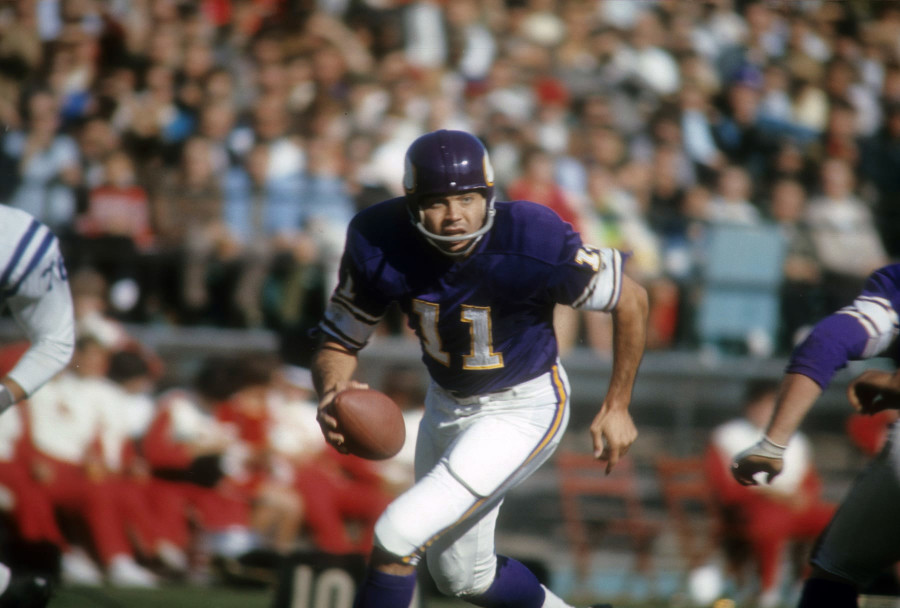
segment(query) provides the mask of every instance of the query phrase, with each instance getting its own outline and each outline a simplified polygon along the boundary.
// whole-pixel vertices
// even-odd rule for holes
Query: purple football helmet
[[[466,132],[450,130],[438,130],[421,136],[414,141],[407,150],[403,183],[411,221],[429,242],[448,255],[465,255],[493,225],[495,210],[494,174],[487,150],[478,138]],[[481,228],[474,232],[460,235],[438,235],[426,229],[422,221],[422,214],[419,203],[422,198],[431,195],[461,193],[474,190],[481,191],[487,201],[485,219]],[[462,251],[451,253],[442,248],[439,244],[463,241],[472,239],[472,244]]]

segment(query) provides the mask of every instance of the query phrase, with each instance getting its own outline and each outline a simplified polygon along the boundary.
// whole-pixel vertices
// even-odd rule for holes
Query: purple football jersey
[[[410,221],[402,197],[370,207],[356,216],[350,225],[340,271],[340,280],[319,328],[331,337],[351,349],[361,349],[391,302],[397,301],[422,344],[423,360],[435,382],[462,397],[508,388],[549,371],[559,354],[553,328],[553,308],[558,303],[599,310],[612,310],[617,303],[621,285],[623,257],[618,251],[594,248],[583,244],[579,234],[547,207],[524,201],[496,203],[495,224],[470,255],[460,260],[443,255],[420,236]]]
[[[836,372],[850,361],[882,356],[892,357],[895,361],[900,360],[900,355],[895,339],[898,334],[898,312],[900,308],[900,264],[893,264],[879,269],[870,275],[863,289],[851,305],[841,309],[817,323],[810,334],[792,353],[787,372],[806,375],[818,383],[823,389],[827,387]]]

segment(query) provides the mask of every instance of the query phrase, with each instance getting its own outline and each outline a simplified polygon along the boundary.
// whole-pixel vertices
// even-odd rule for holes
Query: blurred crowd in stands
[[[366,552],[373,521],[391,495],[410,482],[409,453],[385,467],[345,458],[326,448],[317,429],[308,371],[309,330],[318,320],[334,283],[347,222],[357,210],[402,193],[403,153],[416,136],[437,128],[467,129],[482,138],[492,155],[500,198],[545,203],[580,230],[588,243],[630,251],[629,271],[651,294],[650,348],[697,347],[695,320],[709,232],[721,225],[766,226],[782,235],[786,253],[779,282],[780,322],[774,352],[787,352],[801,328],[852,299],[868,272],[900,255],[900,3],[868,0],[0,0],[0,203],[21,208],[51,226],[61,240],[75,296],[80,341],[71,368],[0,423],[0,502],[26,541],[56,547],[69,580],[153,586],[159,572],[203,574],[197,556],[228,558],[260,546],[289,551],[300,540],[327,552]],[[272,329],[282,337],[282,352],[271,360],[215,357],[202,363],[192,386],[161,391],[164,363],[127,334],[127,323]],[[559,310],[558,327],[563,350],[580,343],[605,352],[611,339],[605,317]],[[417,374],[395,369],[382,387],[400,403],[422,404]],[[402,321],[390,317],[382,331],[403,335]],[[20,351],[6,347],[0,365],[9,366]]]
[[[62,239],[71,272],[86,268],[99,272],[110,287],[111,313],[122,321],[269,328],[281,333],[287,346],[303,342],[334,282],[345,226],[356,210],[401,193],[403,153],[414,137],[434,128],[467,129],[483,138],[493,157],[501,198],[527,198],[549,205],[579,228],[587,241],[632,252],[629,269],[652,293],[650,348],[692,347],[698,343],[693,321],[704,264],[704,235],[717,224],[767,225],[782,232],[787,245],[781,290],[779,353],[790,347],[799,328],[846,300],[870,270],[897,256],[900,246],[900,5],[872,0],[638,0],[429,0],[6,0],[0,8],[0,203],[25,209],[50,225]],[[559,312],[563,348],[581,342],[602,350],[610,343],[604,320]],[[403,324],[394,320],[385,331],[401,333]],[[302,365],[303,354],[287,353]]]

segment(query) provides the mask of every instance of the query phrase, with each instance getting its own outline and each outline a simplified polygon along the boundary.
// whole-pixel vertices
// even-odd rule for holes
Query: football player
[[[0,205],[0,309],[8,306],[14,318],[27,335],[31,344],[10,372],[0,379],[0,414],[31,394],[68,365],[74,349],[74,322],[73,305],[64,262],[55,236],[47,227],[23,211]],[[49,600],[49,583],[41,577],[12,577],[9,569],[0,563],[0,607],[25,605],[42,606]]]
[[[478,138],[466,132],[441,130],[422,135],[406,151],[403,195],[361,211],[350,224],[337,286],[319,327],[323,338],[312,367],[320,402],[318,418],[328,443],[345,452],[344,437],[329,409],[337,392],[351,385],[358,354],[392,302],[399,303],[420,341],[423,359],[431,378],[415,456],[416,484],[392,502],[378,521],[369,572],[357,596],[356,608],[396,608],[409,605],[413,593],[416,564],[424,557],[440,591],[479,606],[568,607],[517,560],[495,554],[494,527],[505,494],[547,460],[558,445],[569,418],[569,384],[559,360],[552,322],[556,303],[611,313],[614,325],[614,362],[609,388],[590,427],[595,455],[611,470],[636,439],[637,431],[628,410],[636,374],[644,349],[648,305],[646,291],[623,273],[624,255],[617,250],[591,247],[550,209],[529,201],[495,202],[493,170],[486,149]]]
[[[833,375],[850,361],[882,356],[898,359],[898,312],[900,308],[900,263],[875,270],[853,303],[820,321],[808,336],[793,352],[780,388],[778,401],[764,437],[759,443],[736,456],[732,464],[733,476],[743,485],[759,484],[758,473],[768,482],[782,471],[785,446],[809,410],[832,380]],[[805,583],[799,606],[803,608],[826,606],[833,608],[856,607],[859,590],[900,558],[900,527],[896,523],[896,510],[900,500],[900,425],[895,424],[890,432],[891,437],[880,454],[857,480],[818,542],[811,558],[812,573]],[[873,373],[865,373],[848,386],[851,404],[866,413],[875,413],[879,405],[860,402],[854,387],[861,381],[872,380]],[[881,374],[880,381],[887,385],[891,379],[888,374]]]

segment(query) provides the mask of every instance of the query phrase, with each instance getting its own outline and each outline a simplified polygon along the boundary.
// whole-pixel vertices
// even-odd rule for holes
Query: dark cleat
[[[46,578],[39,576],[14,576],[6,590],[0,596],[0,608],[44,608],[50,600],[52,589],[50,583]]]

